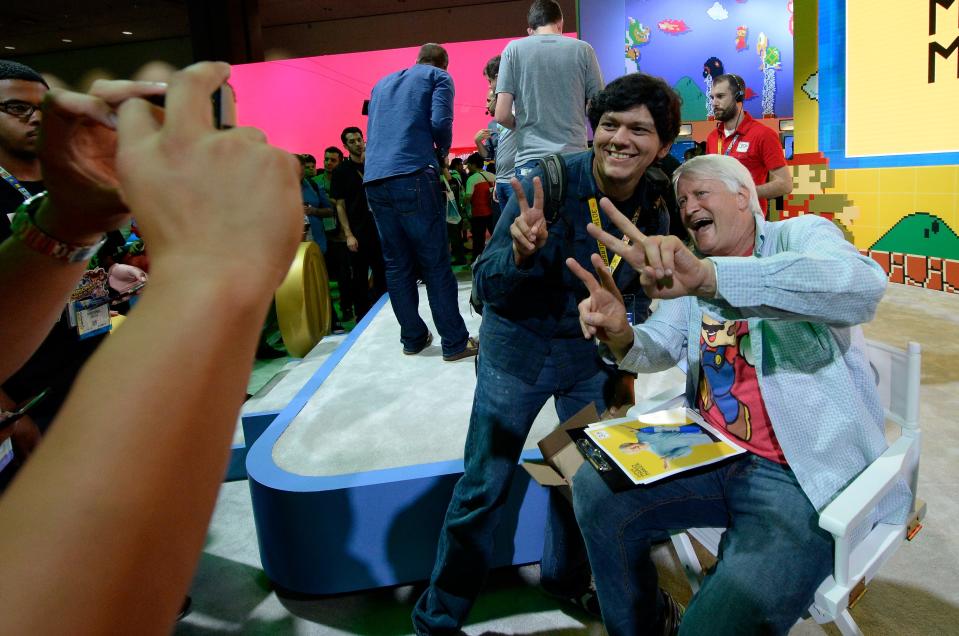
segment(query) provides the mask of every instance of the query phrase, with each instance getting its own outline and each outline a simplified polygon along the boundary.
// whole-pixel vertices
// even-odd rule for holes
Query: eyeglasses
[[[0,110],[12,116],[26,120],[32,117],[35,111],[40,110],[41,106],[18,100],[9,100],[4,102],[0,102]]]

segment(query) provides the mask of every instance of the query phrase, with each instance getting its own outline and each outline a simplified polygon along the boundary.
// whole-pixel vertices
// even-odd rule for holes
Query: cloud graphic
[[[807,94],[810,99],[818,101],[818,71],[810,75],[802,86],[802,90]]]
[[[728,12],[718,0],[707,10],[707,15],[712,19],[716,21],[726,20],[729,16]]]

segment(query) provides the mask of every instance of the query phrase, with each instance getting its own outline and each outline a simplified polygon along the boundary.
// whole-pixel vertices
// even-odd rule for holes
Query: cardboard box
[[[564,497],[571,500],[572,477],[586,460],[577,447],[575,439],[584,435],[576,433],[603,419],[592,402],[560,425],[548,435],[537,443],[544,461],[525,461],[522,466],[540,486],[559,488]],[[673,407],[684,402],[685,375],[681,370],[673,369],[668,371],[644,376],[642,385],[636,393],[637,403],[627,410],[626,416],[634,417],[646,413]],[[633,486],[623,475],[623,483],[608,483],[615,490]],[[605,419],[621,415],[617,414]]]
[[[557,487],[567,499],[571,499],[571,492],[570,488],[573,476],[585,460],[568,432],[572,429],[584,429],[590,424],[600,420],[600,416],[594,404],[590,403],[537,443],[543,457],[543,462],[523,462],[522,467],[540,484],[547,487]]]

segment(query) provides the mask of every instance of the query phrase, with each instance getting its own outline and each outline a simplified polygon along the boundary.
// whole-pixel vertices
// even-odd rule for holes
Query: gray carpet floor
[[[867,337],[901,346],[911,339],[923,344],[922,428],[924,432],[919,494],[930,506],[923,532],[896,553],[851,612],[866,634],[959,634],[959,540],[952,524],[959,523],[959,505],[954,494],[959,488],[959,431],[955,425],[959,408],[959,297],[891,284],[875,321],[865,327]],[[244,481],[224,484],[212,519],[207,541],[190,592],[193,598],[193,611],[175,627],[175,634],[311,634],[379,636],[412,634],[409,615],[421,586],[405,586],[330,597],[295,597],[275,592],[260,566],[248,487]],[[494,572],[465,629],[467,634],[586,635],[600,635],[606,632],[597,621],[544,595],[538,588],[538,566],[506,568]],[[655,554],[665,587],[681,600],[690,596],[670,548],[663,545]],[[808,619],[791,630],[793,635],[839,633],[831,626],[820,627]],[[383,359],[391,358],[400,345],[384,337]],[[472,396],[471,385],[456,389],[447,382],[442,390]],[[380,318],[392,317],[387,307]]]

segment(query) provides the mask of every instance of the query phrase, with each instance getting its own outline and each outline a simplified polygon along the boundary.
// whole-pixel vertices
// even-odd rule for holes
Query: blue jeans
[[[786,634],[812,602],[815,591],[832,569],[834,544],[831,536],[818,527],[818,516],[789,468],[750,454],[734,460],[614,495],[590,464],[584,464],[573,478],[574,507],[592,565],[604,621],[610,636],[661,633],[664,616],[656,569],[650,557],[650,544],[666,532],[694,527],[728,527],[720,544],[719,560],[690,603],[681,623],[681,634]]]
[[[464,350],[469,335],[459,311],[457,283],[451,268],[445,209],[445,197],[436,174],[431,168],[418,173],[390,178],[366,185],[367,199],[376,222],[385,264],[387,287],[393,309],[401,328],[401,341],[405,350],[414,351],[422,348],[428,337],[428,329],[418,312],[419,299],[416,282],[418,277],[424,281],[433,319],[442,341],[443,355],[454,355]]]
[[[418,601],[412,616],[417,634],[453,634],[463,623],[480,591],[489,569],[493,550],[493,538],[518,460],[534,419],[550,396],[556,396],[556,407],[561,420],[566,420],[592,401],[600,411],[604,410],[612,375],[602,367],[595,373],[577,381],[569,378],[583,377],[581,356],[563,355],[563,346],[556,346],[548,357],[536,382],[528,384],[487,362],[482,349],[479,354],[476,386],[470,424],[465,445],[464,474],[456,484],[440,536],[436,559],[429,586]],[[569,596],[582,592],[589,584],[590,574],[584,546],[568,502],[552,488],[541,568],[541,582],[546,590],[556,595]]]
[[[539,164],[539,159],[533,159],[515,167],[515,176],[522,182]]]
[[[495,218],[492,226],[494,230],[498,222],[510,199],[514,195],[510,182],[496,182],[495,189],[499,205],[499,212],[495,214]]]

